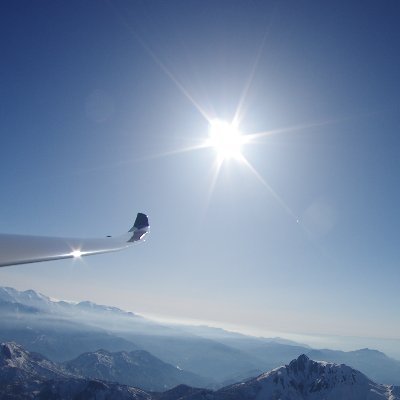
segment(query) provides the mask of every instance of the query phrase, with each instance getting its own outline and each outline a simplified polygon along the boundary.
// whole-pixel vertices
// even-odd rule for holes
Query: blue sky
[[[129,228],[138,210],[149,214],[153,231],[147,242],[130,251],[72,261],[52,262],[0,269],[0,283],[22,289],[33,288],[60,299],[88,299],[170,319],[206,321],[259,334],[268,332],[386,338],[400,340],[399,251],[400,84],[399,21],[400,7],[397,1],[330,2],[310,1],[8,1],[3,5],[0,20],[1,47],[0,104],[1,138],[0,176],[2,187],[0,222],[1,232],[63,236],[93,237],[119,233]],[[203,143],[208,137],[209,118],[232,119],[241,103],[241,131],[246,134],[277,131],[243,147],[243,155],[258,173],[258,178],[245,164],[231,160],[224,162],[213,188],[212,184],[216,155],[213,149],[173,153]],[[390,341],[393,350],[399,341]]]

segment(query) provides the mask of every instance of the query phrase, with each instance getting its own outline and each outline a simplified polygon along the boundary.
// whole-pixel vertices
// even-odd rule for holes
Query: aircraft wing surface
[[[133,227],[125,234],[115,237],[108,237],[93,239],[65,238],[54,237],[34,236],[7,234],[0,234],[0,267],[29,263],[85,256],[102,253],[121,250],[127,248],[135,243],[143,240],[144,236],[148,233],[149,227],[148,217],[144,214],[138,213]]]

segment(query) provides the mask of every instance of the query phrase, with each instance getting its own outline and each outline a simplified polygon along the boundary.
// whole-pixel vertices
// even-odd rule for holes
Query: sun
[[[236,125],[223,120],[215,119],[210,122],[209,131],[209,138],[207,145],[214,148],[220,161],[232,159],[238,160],[242,158],[242,146],[245,142],[244,137]]]

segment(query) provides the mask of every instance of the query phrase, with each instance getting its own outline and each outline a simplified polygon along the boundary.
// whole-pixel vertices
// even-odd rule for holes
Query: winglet
[[[136,242],[142,240],[149,230],[149,223],[147,215],[146,215],[142,213],[138,213],[135,221],[133,227],[128,232],[133,233],[131,237],[128,241],[129,242]]]

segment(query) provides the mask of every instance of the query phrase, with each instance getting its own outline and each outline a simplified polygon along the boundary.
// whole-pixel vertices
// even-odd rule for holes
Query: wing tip
[[[148,216],[143,213],[139,213],[137,214],[133,227],[128,231],[133,234],[132,235],[128,242],[136,242],[142,240],[144,237],[148,232],[150,225],[149,227],[149,223]]]

